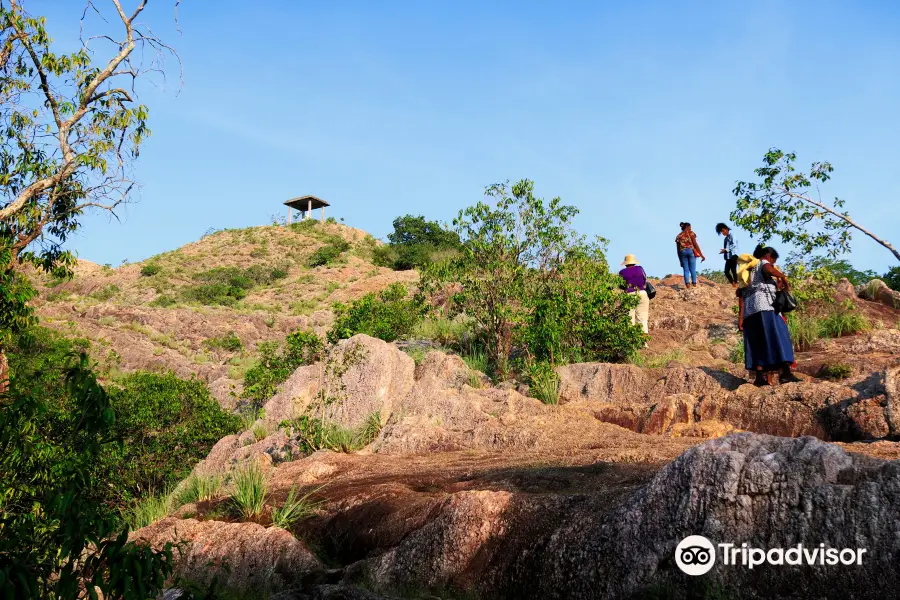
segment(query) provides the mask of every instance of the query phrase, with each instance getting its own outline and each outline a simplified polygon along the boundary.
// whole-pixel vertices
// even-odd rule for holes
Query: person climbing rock
[[[680,222],[681,233],[675,238],[678,256],[683,270],[685,285],[687,289],[697,286],[696,259],[699,258],[705,262],[705,257],[702,252],[697,241],[696,234],[692,231],[690,223]]]
[[[759,265],[753,270],[749,286],[742,290],[743,307],[739,314],[739,326],[744,333],[745,367],[756,374],[754,385],[760,386],[773,385],[773,375],[780,370],[780,383],[796,382],[800,381],[791,371],[791,365],[795,361],[793,347],[785,320],[775,313],[774,304],[775,297],[779,289],[789,290],[788,278],[775,266],[779,255],[773,248],[767,247],[760,251]]]
[[[734,239],[729,227],[724,223],[718,223],[716,226],[716,233],[724,236],[724,245],[720,252],[723,256],[725,260],[725,265],[724,272],[727,280],[734,288],[738,287],[737,267],[738,259],[738,246]]]
[[[633,254],[628,254],[622,263],[623,269],[620,270],[619,274],[625,282],[625,292],[633,294],[637,294],[639,298],[639,303],[637,307],[631,310],[632,324],[640,324],[645,335],[649,332],[648,326],[649,316],[649,297],[646,290],[647,280],[646,273]]]

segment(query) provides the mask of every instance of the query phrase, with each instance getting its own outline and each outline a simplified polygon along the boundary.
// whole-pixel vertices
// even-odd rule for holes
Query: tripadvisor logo
[[[739,546],[733,543],[721,543],[716,546],[704,536],[691,535],[682,540],[675,549],[675,560],[677,565],[684,573],[694,576],[702,575],[711,570],[716,561],[716,547],[720,550],[721,563],[726,566],[742,566],[752,569],[761,565],[789,566],[810,565],[828,566],[845,565],[862,565],[863,557],[867,550],[859,548],[829,548],[823,543],[813,546],[796,545],[788,548],[772,548],[768,550],[753,547],[745,542]]]

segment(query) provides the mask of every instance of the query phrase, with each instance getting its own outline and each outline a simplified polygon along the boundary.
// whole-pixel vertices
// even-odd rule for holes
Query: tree
[[[375,263],[388,266],[396,270],[405,270],[424,267],[442,254],[453,253],[459,249],[459,236],[454,232],[448,230],[439,223],[427,220],[422,216],[406,215],[395,219],[393,223],[394,231],[388,235],[389,245],[378,248],[375,255]]]
[[[614,292],[622,281],[616,276],[610,275],[600,245],[587,243],[570,225],[578,210],[556,198],[547,202],[533,195],[533,183],[527,179],[512,185],[498,184],[487,187],[486,194],[494,203],[480,202],[461,211],[453,223],[463,245],[459,255],[428,267],[423,274],[422,286],[425,294],[435,297],[450,294],[451,309],[469,317],[495,371],[502,376],[508,376],[510,355],[515,344],[521,346],[536,359],[553,361],[570,350],[570,343],[579,349],[605,344],[602,328],[612,322],[634,330],[627,313],[636,302],[636,297]],[[644,341],[638,329],[633,339],[638,345]],[[597,320],[592,330],[588,321]],[[607,311],[611,303],[619,308]]]
[[[173,571],[174,561],[171,543],[158,552],[146,546],[128,544],[128,529],[121,530],[116,520],[105,514],[103,505],[95,500],[105,492],[106,483],[92,476],[106,446],[110,444],[115,417],[109,398],[88,366],[87,356],[82,353],[65,371],[65,388],[72,403],[72,410],[63,412],[53,411],[47,400],[30,388],[31,380],[12,377],[9,394],[0,394],[0,596],[7,598],[97,598],[100,591],[103,598],[143,600],[157,595]]]
[[[846,201],[836,198],[829,204],[823,200],[817,186],[830,180],[833,168],[829,162],[813,162],[807,175],[794,166],[796,155],[772,148],[765,154],[762,166],[754,171],[761,181],[755,182],[738,181],[732,193],[737,197],[736,209],[731,214],[732,222],[754,235],[758,235],[763,244],[777,234],[784,243],[793,244],[801,254],[810,254],[817,250],[825,250],[832,258],[850,250],[851,229],[860,231],[890,251],[900,261],[900,252],[889,243],[854,221],[843,208]],[[813,186],[817,188],[814,196],[811,190]]]
[[[148,31],[142,31],[134,23],[148,3],[143,0],[128,14],[118,0],[110,0],[122,30],[120,36],[100,35],[82,41],[82,46],[70,54],[53,53],[45,19],[28,14],[20,1],[0,2],[0,284],[16,286],[15,293],[0,292],[0,386],[7,380],[2,338],[12,329],[27,325],[31,315],[27,303],[32,296],[17,272],[24,263],[48,271],[66,272],[74,263],[74,257],[61,246],[78,227],[80,214],[89,209],[113,211],[129,199],[134,183],[130,176],[130,164],[138,156],[140,145],[150,133],[146,124],[148,108],[133,101],[135,82],[145,74],[160,70],[156,58],[171,50]],[[93,57],[103,51],[109,58],[99,66],[94,66]],[[146,55],[153,60],[145,66],[138,58]],[[86,8],[99,12],[92,0]]]

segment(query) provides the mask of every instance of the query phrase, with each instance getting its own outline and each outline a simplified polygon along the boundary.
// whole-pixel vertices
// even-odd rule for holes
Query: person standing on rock
[[[686,288],[696,287],[697,283],[696,262],[696,258],[700,258],[702,262],[706,260],[702,252],[697,241],[695,233],[691,230],[691,224],[686,222],[680,223],[681,233],[675,238],[679,260],[683,269],[685,284]]]
[[[646,290],[647,280],[646,273],[633,254],[627,254],[622,264],[624,268],[620,270],[619,274],[625,282],[625,292],[632,294],[637,294],[639,298],[639,302],[637,307],[631,310],[631,316],[632,324],[640,324],[644,333],[648,335],[649,307],[649,297]]]
[[[724,223],[718,223],[716,226],[716,233],[724,236],[724,245],[720,253],[724,255],[725,263],[724,272],[727,280],[734,288],[738,287],[737,265],[738,261],[738,247],[730,231],[730,228]]]
[[[761,386],[773,385],[773,375],[780,371],[780,383],[797,382],[801,381],[790,371],[795,359],[793,347],[785,320],[775,313],[774,304],[776,294],[779,289],[789,289],[788,279],[775,265],[779,255],[774,249],[767,247],[762,250],[759,265],[754,269],[750,285],[743,292],[743,308],[739,317],[739,327],[744,331],[745,367],[756,374],[754,385]]]

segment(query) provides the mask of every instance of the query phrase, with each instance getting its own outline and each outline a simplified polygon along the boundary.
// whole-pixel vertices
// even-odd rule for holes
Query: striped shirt
[[[759,312],[770,311],[774,311],[774,302],[777,292],[777,288],[774,278],[764,273],[763,266],[769,262],[764,259],[762,259],[757,267],[753,270],[750,283],[743,291],[745,304],[744,305],[744,319]]]

